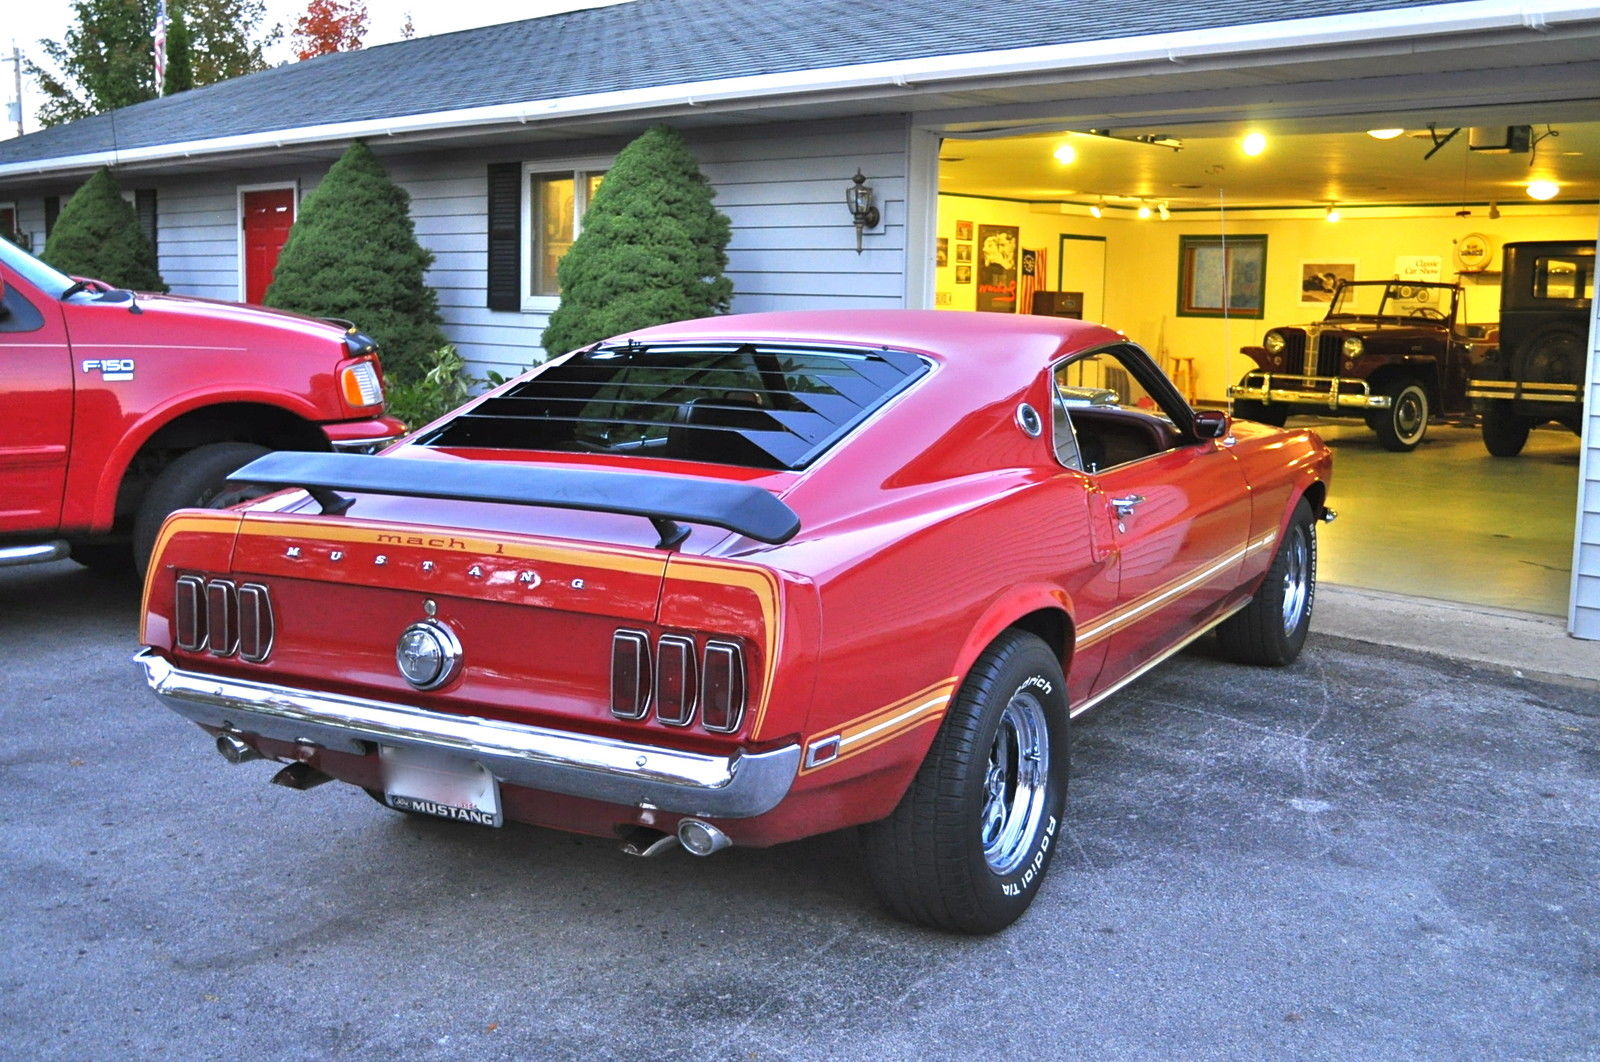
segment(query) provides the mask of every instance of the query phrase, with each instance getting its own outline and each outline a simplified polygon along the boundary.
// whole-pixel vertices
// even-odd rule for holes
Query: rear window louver
[[[419,442],[428,446],[628,454],[778,469],[805,467],[928,369],[918,355],[895,350],[766,343],[618,344],[582,352],[447,422]]]

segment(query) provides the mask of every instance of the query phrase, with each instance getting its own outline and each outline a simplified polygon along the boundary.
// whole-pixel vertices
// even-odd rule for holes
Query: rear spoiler
[[[669,550],[682,544],[691,531],[677,520],[716,526],[772,545],[790,540],[800,529],[799,515],[769,491],[753,485],[670,475],[478,461],[428,461],[379,456],[285,451],[269,453],[228,476],[231,483],[305,489],[329,515],[343,513],[353,501],[334,492],[339,491],[525,505],[635,515],[650,519],[661,537],[657,547]]]

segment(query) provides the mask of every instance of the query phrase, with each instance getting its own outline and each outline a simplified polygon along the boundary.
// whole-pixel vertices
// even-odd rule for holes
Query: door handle
[[[1117,498],[1109,500],[1118,518],[1126,518],[1132,516],[1137,506],[1146,500],[1144,496],[1137,494],[1132,494]]]

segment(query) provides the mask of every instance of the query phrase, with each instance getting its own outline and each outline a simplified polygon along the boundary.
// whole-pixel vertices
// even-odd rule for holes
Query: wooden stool
[[[1196,372],[1195,365],[1196,357],[1192,355],[1168,355],[1171,363],[1170,373],[1172,381],[1184,398],[1192,405],[1196,399]]]

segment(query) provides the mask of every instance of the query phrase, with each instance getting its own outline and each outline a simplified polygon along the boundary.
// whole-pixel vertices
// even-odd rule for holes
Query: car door
[[[1098,693],[1128,678],[1212,622],[1238,587],[1250,526],[1250,497],[1229,441],[1186,437],[1176,424],[1189,422],[1176,393],[1139,349],[1128,346],[1077,358],[1058,369],[1057,381],[1081,401],[1067,401],[1085,470],[1091,479],[1096,549],[1113,560],[1117,574],[1115,607],[1079,627],[1078,650],[1105,645],[1096,687]]]
[[[0,437],[0,534],[54,531],[59,525],[67,468],[72,422],[72,364],[64,321],[58,303],[23,282],[11,271],[0,268]]]

